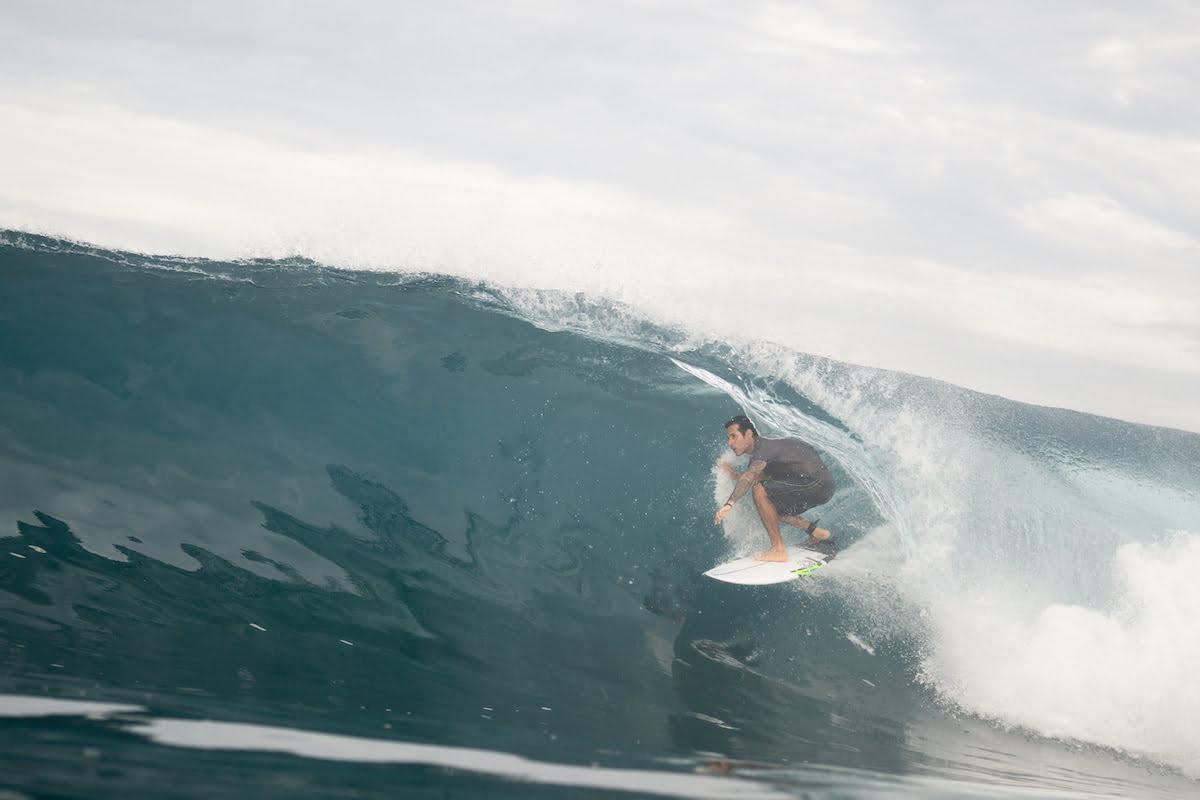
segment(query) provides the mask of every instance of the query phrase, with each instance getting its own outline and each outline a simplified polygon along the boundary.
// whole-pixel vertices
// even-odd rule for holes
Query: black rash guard
[[[813,446],[798,439],[769,439],[756,436],[754,451],[748,454],[751,463],[762,461],[767,463],[762,475],[763,485],[780,515],[793,516],[801,514],[809,508],[825,503],[832,497],[835,487],[834,481],[828,469]]]

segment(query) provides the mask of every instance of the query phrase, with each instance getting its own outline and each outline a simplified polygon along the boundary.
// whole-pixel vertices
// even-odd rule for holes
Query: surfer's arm
[[[754,484],[761,480],[762,474],[766,466],[766,461],[752,461],[746,471],[738,479],[726,505],[733,505],[752,488]]]
[[[739,476],[728,501],[718,510],[715,520],[717,524],[723,521],[735,503],[751,489],[755,483],[759,481],[766,466],[766,461],[752,461],[747,470]]]

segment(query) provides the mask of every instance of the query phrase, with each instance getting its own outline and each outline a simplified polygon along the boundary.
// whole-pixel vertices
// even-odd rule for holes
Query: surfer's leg
[[[795,515],[789,516],[779,516],[779,521],[781,522],[807,531],[811,523],[802,516]],[[813,529],[811,536],[813,540],[821,540],[829,538],[832,534],[829,530],[818,527]]]
[[[828,501],[833,495],[833,484],[814,481],[804,484],[799,484],[779,481],[771,484],[769,491],[774,493],[773,501],[777,510],[780,522],[799,528],[811,534],[804,546],[811,547],[817,542],[830,539],[831,531],[817,527],[803,516],[805,512]]]
[[[756,483],[752,491],[754,502],[771,542],[771,548],[755,557],[759,560],[768,561],[785,561],[787,557],[787,552],[782,540],[779,524],[779,517],[774,504],[761,483]]]
[[[801,516],[797,515],[779,516],[780,521],[809,532],[810,525],[812,529],[809,537],[803,544],[805,548],[824,553],[831,559],[836,556],[839,548],[835,541],[831,537],[831,532],[826,529],[817,527]]]

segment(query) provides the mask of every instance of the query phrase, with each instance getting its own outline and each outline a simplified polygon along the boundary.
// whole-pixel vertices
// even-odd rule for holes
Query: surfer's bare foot
[[[759,561],[774,562],[781,562],[786,561],[788,557],[786,549],[782,547],[772,547],[772,548],[756,556],[755,559]]]

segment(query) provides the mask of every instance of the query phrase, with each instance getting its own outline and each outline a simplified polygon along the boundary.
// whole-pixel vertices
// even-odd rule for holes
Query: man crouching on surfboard
[[[737,415],[725,424],[727,443],[736,456],[750,454],[750,462],[746,471],[740,474],[727,463],[719,460],[717,464],[737,481],[729,500],[716,512],[714,523],[721,524],[737,501],[748,492],[752,492],[754,502],[770,540],[771,548],[755,557],[764,561],[787,561],[787,553],[780,531],[780,521],[806,531],[810,537],[804,546],[836,554],[836,544],[831,540],[829,531],[818,527],[801,516],[808,509],[825,503],[832,497],[835,487],[833,478],[814,447],[798,438],[772,439],[760,437],[751,421],[743,415]]]

